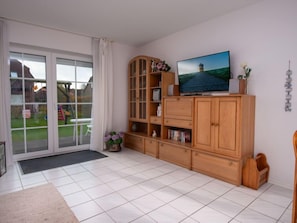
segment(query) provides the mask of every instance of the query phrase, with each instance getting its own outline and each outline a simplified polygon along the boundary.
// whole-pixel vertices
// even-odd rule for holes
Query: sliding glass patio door
[[[13,151],[14,155],[30,153],[35,153],[47,151],[49,147],[48,114],[48,105],[46,71],[46,56],[40,55],[16,52],[10,52],[10,74],[11,96],[11,131]]]
[[[67,59],[58,57],[56,60],[56,75],[57,97],[58,131],[58,140],[60,149],[71,146],[81,146],[90,144],[91,122],[92,94],[92,63],[78,60]]]
[[[80,58],[62,56],[58,57],[57,54],[30,50],[25,51],[10,51],[10,70],[11,100],[10,104],[11,114],[11,130],[13,154],[16,159],[28,158],[64,152],[64,151],[79,150],[88,148],[90,142],[91,122],[92,92],[92,63],[88,60],[84,60]]]

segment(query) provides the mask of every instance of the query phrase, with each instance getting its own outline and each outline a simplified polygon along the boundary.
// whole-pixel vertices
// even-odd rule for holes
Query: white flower
[[[249,67],[248,67],[247,63],[242,63],[241,66],[242,67],[244,71],[244,75],[238,75],[238,79],[248,79],[250,75],[250,73],[252,69]]]

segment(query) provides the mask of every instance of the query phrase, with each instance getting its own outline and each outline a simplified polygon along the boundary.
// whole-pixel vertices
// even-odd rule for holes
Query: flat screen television
[[[231,52],[227,51],[206,55],[188,59],[177,61],[177,73],[178,77],[180,94],[183,95],[194,95],[205,94],[215,92],[228,92],[229,88],[229,79],[231,78],[230,67],[230,53]]]

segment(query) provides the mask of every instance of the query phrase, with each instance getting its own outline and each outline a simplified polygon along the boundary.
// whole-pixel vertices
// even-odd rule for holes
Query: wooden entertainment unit
[[[219,96],[167,96],[168,85],[174,84],[174,73],[168,72],[151,72],[151,60],[156,58],[143,56],[139,56],[132,59],[129,64],[129,120],[128,131],[125,133],[124,142],[125,147],[139,151],[146,154],[175,164],[225,181],[237,185],[242,184],[242,170],[245,163],[248,158],[253,157],[254,149],[255,98],[255,96],[250,95],[234,94]],[[153,93],[155,88],[160,89],[160,101],[153,100]],[[162,109],[161,116],[157,116],[157,108],[160,104]],[[152,136],[154,131],[158,134],[154,137]]]

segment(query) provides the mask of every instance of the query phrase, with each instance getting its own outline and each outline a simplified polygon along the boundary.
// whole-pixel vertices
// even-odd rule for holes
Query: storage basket
[[[255,158],[248,158],[245,165],[243,169],[243,185],[257,190],[260,186],[267,182],[268,182],[269,172],[269,166],[267,162],[266,157],[263,153],[259,153]]]

